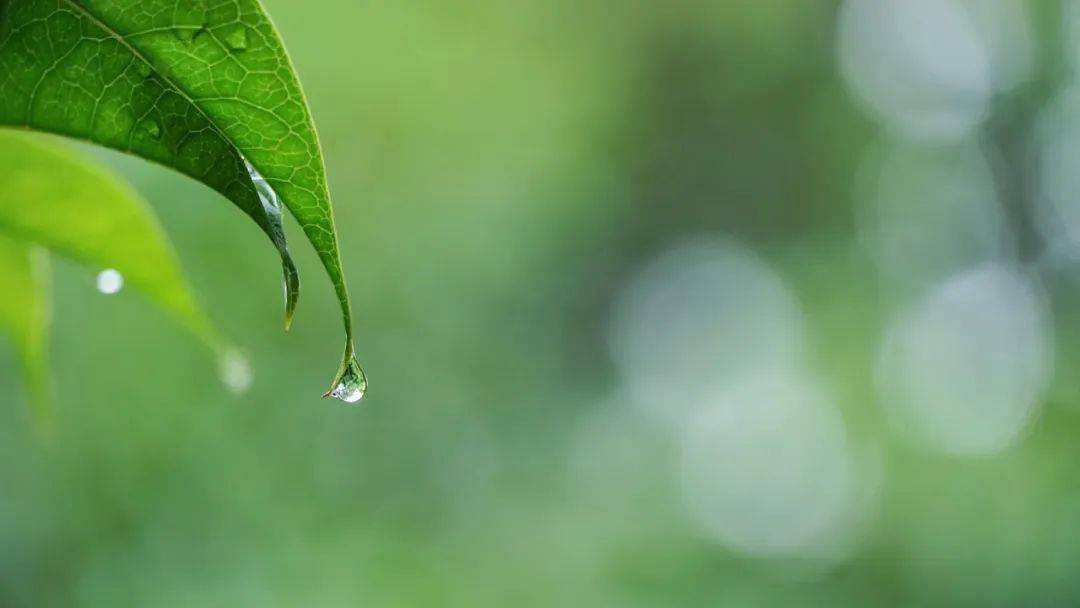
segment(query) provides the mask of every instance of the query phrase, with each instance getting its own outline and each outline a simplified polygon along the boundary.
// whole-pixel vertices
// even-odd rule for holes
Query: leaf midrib
[[[184,87],[159,70],[154,62],[150,61],[139,49],[127,41],[122,35],[87,8],[73,0],[63,0],[64,3],[99,27],[121,44],[153,70],[155,74],[170,86],[197,110],[215,132],[225,140],[239,153],[243,155],[240,148],[233,139],[218,126],[216,122]],[[137,128],[137,124],[132,127]]]

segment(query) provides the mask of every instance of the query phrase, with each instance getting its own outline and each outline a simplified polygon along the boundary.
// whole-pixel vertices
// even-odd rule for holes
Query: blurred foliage
[[[12,131],[0,131],[0,238],[4,239],[3,269],[5,292],[0,310],[0,322],[18,347],[26,388],[41,425],[48,419],[51,405],[50,372],[46,356],[50,319],[48,252],[56,254],[92,270],[108,269],[122,273],[122,278],[205,343],[216,354],[225,347],[192,295],[167,239],[143,200],[100,166],[68,151],[63,144]]]
[[[306,387],[322,379],[321,348],[336,330],[329,293],[312,292],[291,336],[265,330],[274,318],[276,285],[256,235],[242,229],[204,188],[133,159],[99,153],[134,183],[163,218],[214,318],[252,353],[256,382],[247,395],[235,398],[212,382],[197,343],[135,297],[100,298],[78,267],[56,264],[55,386],[64,394],[56,444],[40,445],[25,433],[21,408],[0,407],[0,605],[203,606],[209,604],[312,606],[514,605],[665,606],[1068,605],[1080,597],[1072,572],[1080,565],[1079,401],[1071,370],[1080,359],[1075,266],[1048,266],[1036,277],[1051,297],[1056,374],[1030,423],[1008,449],[974,458],[941,454],[895,433],[875,393],[875,357],[887,325],[913,294],[888,289],[859,231],[866,204],[856,183],[891,136],[849,91],[836,67],[837,2],[510,2],[267,2],[303,78],[324,146],[367,370],[375,386],[360,408],[313,400]],[[832,558],[750,557],[722,543],[688,517],[680,491],[680,436],[634,406],[609,350],[610,313],[641,268],[684,238],[724,234],[754,251],[785,283],[802,308],[807,366],[835,401],[860,464],[878,475],[872,508],[849,524],[850,546]],[[969,139],[996,152],[990,165],[1020,261],[1032,268],[1048,248],[1034,215],[1031,127],[1070,77],[1057,2],[1027,2],[1036,66],[1025,82],[994,95],[989,114]],[[0,402],[20,400],[8,361],[0,361]],[[317,263],[311,253],[299,251],[300,266]]]
[[[0,279],[6,288],[5,296],[0,299],[0,326],[19,358],[22,372],[22,388],[34,412],[36,423],[45,428],[46,421],[51,418],[51,382],[46,347],[49,327],[48,260],[46,251],[32,244],[15,240],[5,236],[0,236]]]

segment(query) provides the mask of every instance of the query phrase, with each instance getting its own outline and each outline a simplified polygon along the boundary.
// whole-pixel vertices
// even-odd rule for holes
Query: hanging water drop
[[[353,357],[347,366],[346,370],[338,384],[327,395],[348,403],[354,403],[363,398],[367,389],[367,382],[365,373],[357,360]]]
[[[242,51],[246,49],[248,45],[248,28],[243,25],[236,25],[227,32],[224,37],[225,44],[233,51]]]
[[[240,352],[233,348],[224,352],[219,358],[217,371],[220,380],[228,391],[238,396],[248,391],[253,383],[254,375],[248,359]]]
[[[103,294],[110,295],[118,293],[122,288],[124,284],[124,280],[122,274],[114,269],[106,269],[97,274],[96,284],[98,291]]]

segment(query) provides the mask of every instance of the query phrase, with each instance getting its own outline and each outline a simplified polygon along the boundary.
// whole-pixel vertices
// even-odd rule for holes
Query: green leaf
[[[349,299],[342,270],[319,142],[298,79],[276,31],[257,0],[0,0],[0,124],[27,127],[87,140],[161,163],[188,175],[217,190],[248,214],[270,237],[281,253],[287,284],[286,326],[291,318],[298,291],[298,279],[285,242],[275,195],[260,196],[249,172],[247,162],[290,210],[317,252],[336,291],[345,327],[346,345],[334,386],[348,373],[354,352]]]
[[[23,367],[23,379],[38,428],[48,428],[52,419],[51,406],[52,402],[47,357],[47,346],[50,322],[47,254],[41,248],[0,235],[0,287],[4,295],[0,299],[0,328],[10,335]]]
[[[166,236],[148,207],[126,184],[63,146],[32,135],[0,130],[0,279],[0,325],[11,333],[25,367],[26,384],[36,411],[47,409],[48,393],[45,339],[48,322],[47,271],[41,260],[46,249],[96,271],[107,268],[121,272],[127,285],[139,291],[203,340],[220,359],[230,353],[196,303]]]

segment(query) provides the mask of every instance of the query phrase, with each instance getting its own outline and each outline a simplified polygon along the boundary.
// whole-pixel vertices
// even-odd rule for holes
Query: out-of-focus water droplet
[[[348,403],[354,403],[362,399],[367,389],[367,383],[366,376],[358,361],[354,357],[350,360],[345,373],[338,384],[328,395]]]
[[[687,420],[682,442],[681,480],[684,502],[692,518],[711,536],[737,552],[762,557],[790,557],[831,560],[841,558],[845,552],[839,539],[854,532],[860,513],[860,499],[865,489],[840,411],[812,379],[802,374],[779,370],[761,370],[716,387],[706,394]]]
[[[250,364],[246,356],[236,350],[228,350],[218,359],[218,373],[220,381],[231,393],[238,395],[247,392],[253,384],[254,375]]]
[[[98,291],[107,295],[115,294],[121,290],[124,284],[124,280],[122,274],[114,269],[106,269],[97,274],[96,284]]]
[[[142,122],[142,126],[148,135],[154,139],[159,139],[161,135],[162,131],[160,124],[155,119],[148,119]]]
[[[150,64],[144,61],[136,61],[135,68],[139,75],[144,78],[149,78],[153,73],[153,69]]]
[[[246,169],[258,195],[265,212],[269,215],[275,218],[280,218],[281,214],[281,203],[277,194],[270,186],[267,181],[254,167],[246,158],[243,158]]]
[[[752,250],[729,238],[704,235],[678,243],[641,270],[622,292],[613,311],[608,343],[617,370],[622,374],[631,401],[667,421],[680,421],[691,407],[713,390],[714,385],[757,369],[793,368],[801,361],[804,337],[803,314],[800,305],[783,278]]]
[[[237,25],[229,30],[224,37],[225,44],[233,51],[241,51],[246,50],[248,43],[248,27],[241,25]]]

